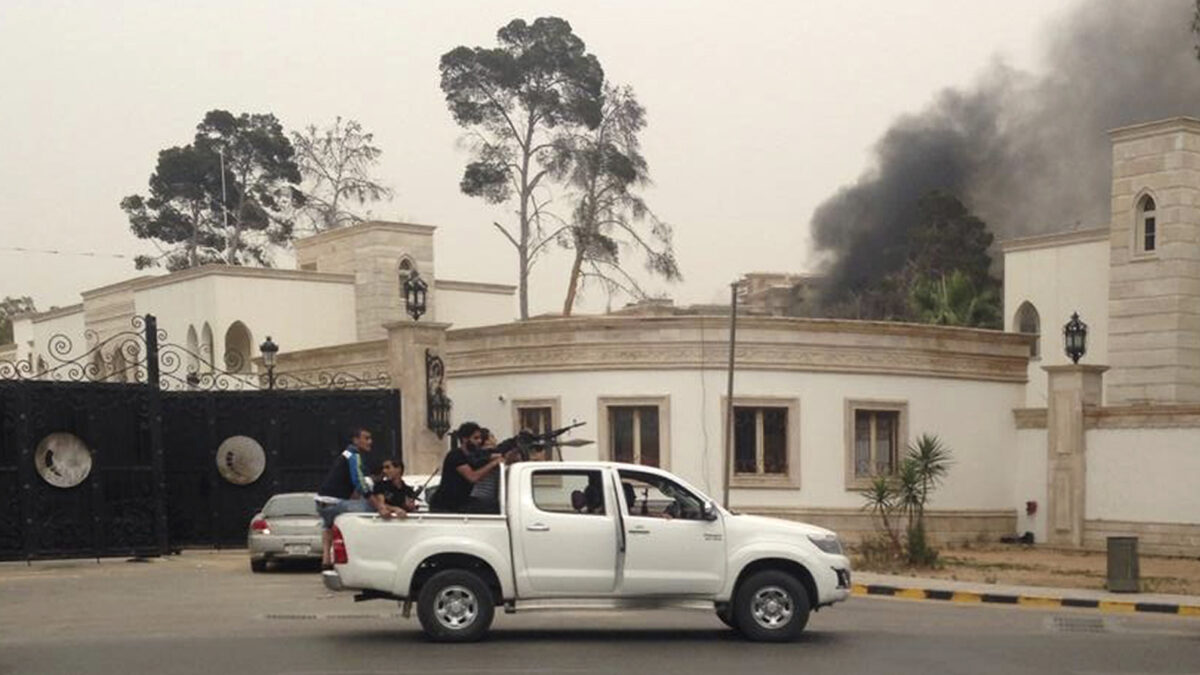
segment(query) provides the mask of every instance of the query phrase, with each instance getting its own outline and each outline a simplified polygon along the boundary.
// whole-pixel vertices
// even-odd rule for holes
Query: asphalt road
[[[0,673],[327,673],[356,674],[391,673],[854,673],[1200,673],[1200,621],[1194,618],[1103,615],[1095,612],[956,605],[888,599],[857,599],[815,614],[803,639],[790,645],[746,644],[708,612],[673,611],[499,614],[488,641],[471,645],[438,645],[425,642],[415,621],[399,618],[395,604],[382,601],[354,603],[349,595],[326,593],[314,572],[301,570],[251,575],[243,554],[190,554],[151,563],[87,562],[0,566]]]

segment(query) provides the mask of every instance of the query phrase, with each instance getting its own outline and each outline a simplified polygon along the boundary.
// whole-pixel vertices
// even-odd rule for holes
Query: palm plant
[[[909,303],[914,315],[922,322],[941,325],[976,327],[995,327],[999,325],[1000,301],[995,289],[987,286],[979,288],[965,272],[955,270],[936,279],[919,280],[912,285],[909,295]]]

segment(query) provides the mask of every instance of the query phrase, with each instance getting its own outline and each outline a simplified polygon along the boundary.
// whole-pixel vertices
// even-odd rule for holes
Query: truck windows
[[[675,482],[659,475],[625,470],[619,472],[628,515],[693,520],[701,520],[703,511],[701,499]]]
[[[605,515],[605,503],[601,471],[573,470],[538,470],[531,475],[532,487],[531,494],[535,507],[544,512],[590,515]]]

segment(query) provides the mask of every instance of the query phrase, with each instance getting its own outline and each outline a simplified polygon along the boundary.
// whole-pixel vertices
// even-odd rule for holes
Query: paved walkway
[[[1200,617],[1200,596],[1147,593],[1117,593],[1095,590],[991,584],[862,572],[854,572],[853,595],[868,596],[887,596],[917,600],[1009,604],[1045,607],[1067,607],[1114,612],[1146,612],[1183,615]]]

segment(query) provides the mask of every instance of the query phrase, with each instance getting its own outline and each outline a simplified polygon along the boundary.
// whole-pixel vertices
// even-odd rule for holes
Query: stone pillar
[[[413,474],[429,474],[438,469],[448,446],[446,438],[439,439],[427,426],[427,391],[425,354],[427,349],[445,359],[446,332],[450,324],[430,322],[401,321],[384,325],[388,336],[388,366],[392,384],[401,390],[401,434],[406,472]]]
[[[1086,499],[1085,408],[1100,406],[1102,398],[1102,376],[1108,366],[1077,365],[1045,366],[1048,376],[1048,396],[1047,533],[1048,543],[1063,546],[1082,547]]]

